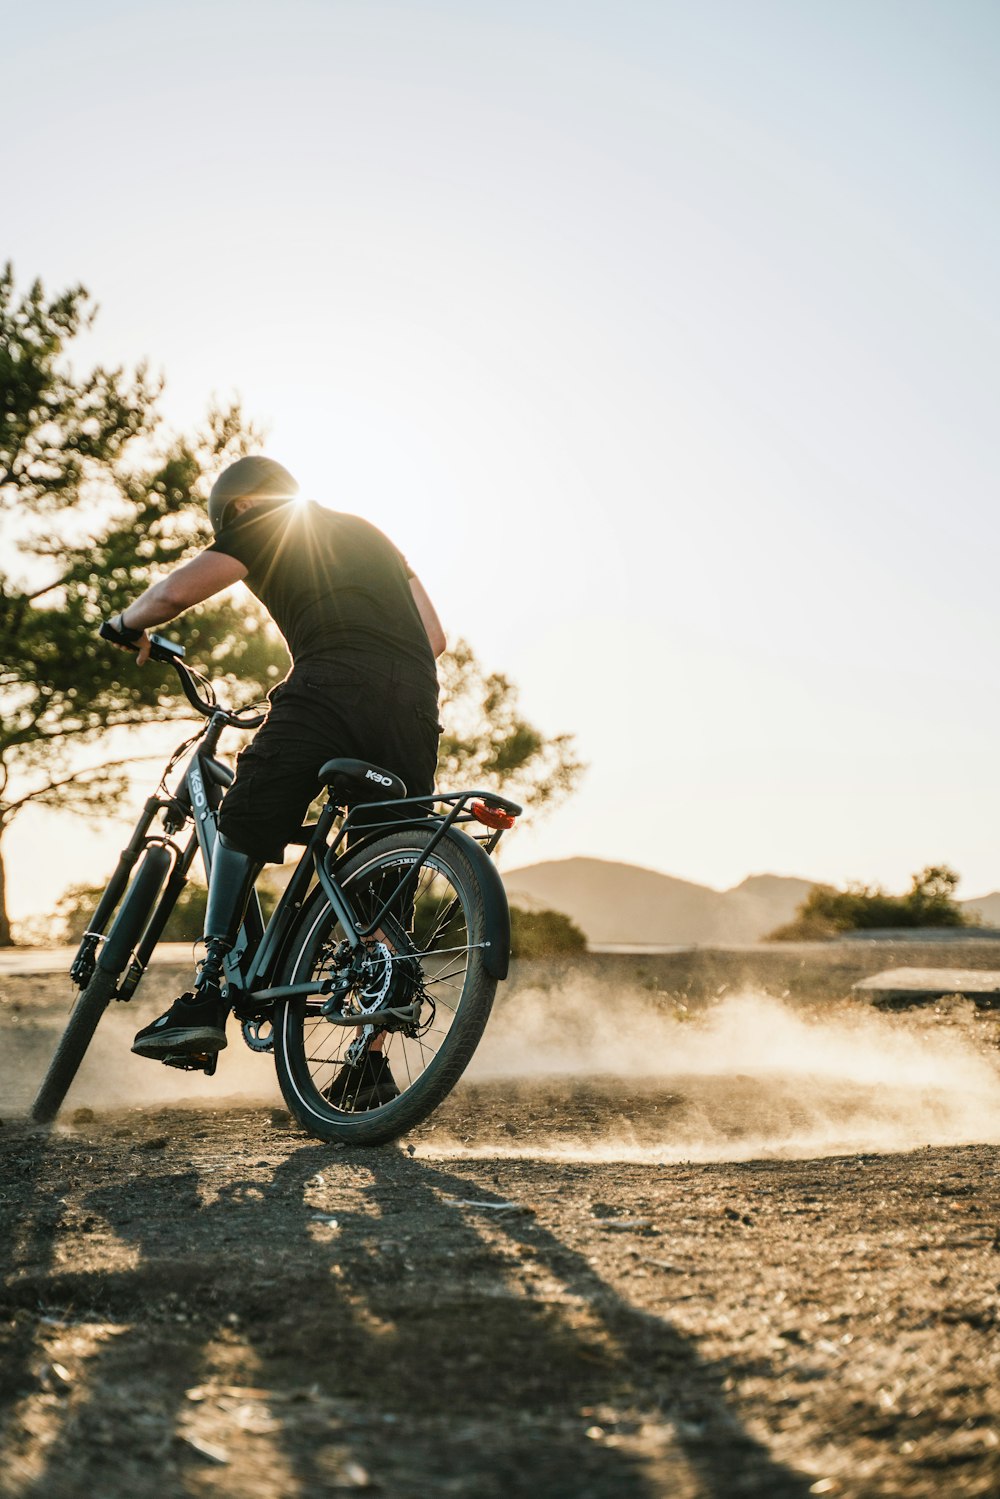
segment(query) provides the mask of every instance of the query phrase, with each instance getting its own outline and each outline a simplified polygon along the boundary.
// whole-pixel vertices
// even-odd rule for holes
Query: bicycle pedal
[[[213,1076],[217,1068],[218,1057],[216,1053],[193,1054],[175,1053],[163,1056],[159,1059],[163,1065],[187,1071],[202,1071],[208,1076]]]

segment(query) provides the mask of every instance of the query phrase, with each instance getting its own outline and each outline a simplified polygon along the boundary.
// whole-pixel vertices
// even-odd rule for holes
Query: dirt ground
[[[177,984],[169,971],[151,976],[143,1005],[108,1017],[63,1119],[52,1131],[26,1125],[22,1113],[55,1035],[66,990],[54,980],[6,979],[0,1009],[0,1184],[4,1282],[0,1348],[4,1458],[0,1494],[12,1496],[289,1496],[362,1490],[396,1496],[606,1496],[995,1495],[1000,1489],[1000,1189],[1000,1086],[995,1023],[954,1002],[914,1017],[860,1014],[841,998],[819,1005],[815,964],[795,995],[779,984],[747,989],[744,971],[681,989],[598,964],[591,973],[521,975],[499,1008],[474,1074],[431,1120],[395,1146],[367,1152],[321,1145],[302,1134],[275,1099],[264,1059],[234,1052],[216,1093],[128,1056],[125,1038]],[[612,977],[622,1003],[601,1020]]]

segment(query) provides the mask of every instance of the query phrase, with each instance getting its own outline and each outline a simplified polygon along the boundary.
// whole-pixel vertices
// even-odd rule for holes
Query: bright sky
[[[6,158],[2,246],[24,282],[39,273],[52,291],[82,279],[103,308],[85,356],[119,363],[147,357],[168,376],[167,413],[180,425],[196,421],[211,394],[238,393],[309,494],[380,524],[412,559],[449,629],[520,683],[525,711],[549,731],[574,730],[591,772],[566,808],[518,833],[508,863],[583,854],[634,861],[723,887],[756,870],[903,883],[926,862],[952,862],[968,895],[1000,886],[1000,699],[996,687],[998,497],[996,443],[1000,354],[1000,8],[991,0],[404,0],[332,0],[44,3],[4,8],[4,109],[14,131]],[[58,832],[66,878],[79,878],[120,846],[33,815],[10,838],[14,865]],[[13,913],[45,905],[34,876],[14,882]]]

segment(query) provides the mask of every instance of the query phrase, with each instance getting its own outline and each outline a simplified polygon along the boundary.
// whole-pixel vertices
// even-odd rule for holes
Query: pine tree
[[[2,838],[16,816],[32,803],[95,815],[116,803],[127,785],[127,762],[101,762],[96,747],[109,730],[191,715],[171,673],[136,668],[130,656],[107,646],[95,633],[101,621],[131,602],[156,575],[194,553],[211,538],[203,507],[210,476],[261,439],[236,406],[209,411],[202,431],[186,437],[168,433],[160,409],[161,386],[143,365],[131,371],[98,367],[81,376],[71,368],[66,351],[93,321],[97,309],[82,285],[49,298],[38,280],[19,297],[9,263],[0,274],[0,506],[4,563],[0,591],[0,947],[12,941],[6,906]],[[192,659],[212,662],[213,675],[233,674],[243,701],[256,699],[287,665],[287,653],[258,612],[215,599],[185,617],[184,640]]]

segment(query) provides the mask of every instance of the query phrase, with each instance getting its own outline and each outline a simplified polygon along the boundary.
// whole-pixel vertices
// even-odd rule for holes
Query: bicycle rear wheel
[[[384,990],[380,1003],[412,1004],[417,1016],[415,1023],[391,1025],[381,1032],[380,1045],[400,1094],[361,1110],[349,1099],[336,1106],[327,1095],[364,1023],[363,994],[353,993],[346,1005],[357,1025],[336,1024],[320,1013],[324,996],[278,1002],[274,1010],[275,1059],[279,1083],[290,1110],[307,1131],[322,1139],[361,1144],[387,1143],[426,1118],[452,1089],[471,1058],[488,1019],[497,984],[483,964],[485,920],[483,896],[474,869],[457,841],[445,836],[422,864],[405,910],[389,913],[373,943],[367,995]],[[387,834],[346,860],[336,873],[360,920],[370,922],[426,848],[433,831],[416,830]],[[322,890],[317,890],[304,911],[280,983],[297,983],[334,975],[335,953],[345,936]]]

